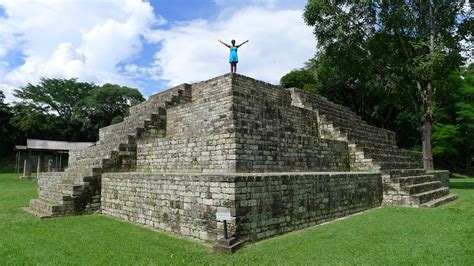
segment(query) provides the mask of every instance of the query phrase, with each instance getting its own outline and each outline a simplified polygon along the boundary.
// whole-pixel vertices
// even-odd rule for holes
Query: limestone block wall
[[[237,151],[237,172],[306,171],[349,171],[349,152],[347,143],[335,140],[321,139],[319,135],[316,112],[293,106],[290,93],[281,87],[256,80],[243,76],[237,75],[232,79],[233,101],[233,109],[235,120]]]
[[[450,174],[449,170],[430,170],[432,171],[427,171],[427,174],[432,175],[433,175],[435,180],[441,182],[443,186],[449,187],[450,178]]]
[[[42,172],[38,174],[37,173],[38,187],[38,194],[41,194],[43,190],[44,191],[57,186],[57,185],[60,181],[61,180],[62,172]]]
[[[231,80],[229,76],[222,77],[191,85],[191,99],[189,103],[169,108],[167,114],[166,136],[162,138],[151,138],[139,139],[137,143],[137,171],[170,172],[219,172],[234,171],[236,158],[232,114],[232,101]]]
[[[376,173],[289,173],[233,174],[167,174],[145,173],[107,173],[102,176],[101,206],[102,213],[188,237],[204,240],[215,240],[223,236],[223,224],[214,219],[218,207],[228,207],[233,218],[229,223],[231,233],[242,239],[255,240],[307,227],[371,208],[380,206],[382,198],[381,175]]]
[[[216,208],[224,206],[232,208],[235,204],[235,177],[226,175],[184,174],[118,173],[110,173],[102,175],[102,190],[101,195],[102,213],[163,230],[183,236],[205,240],[215,240],[223,234],[222,223],[218,223],[215,219]],[[235,231],[231,222],[231,231]]]
[[[245,238],[256,240],[311,226],[372,208],[380,206],[383,196],[381,175],[374,173],[306,173],[270,174],[262,176],[241,176],[237,178],[235,188],[237,227],[237,234]]]
[[[166,136],[139,139],[137,143],[137,171],[154,172],[180,172],[185,173],[208,172],[265,172],[298,171],[349,171],[349,152],[347,143],[335,140],[321,139],[318,132],[317,117],[316,112],[291,105],[291,96],[287,91],[280,87],[238,75],[225,75],[203,82],[189,85],[191,99],[188,103],[168,108],[166,116]]]

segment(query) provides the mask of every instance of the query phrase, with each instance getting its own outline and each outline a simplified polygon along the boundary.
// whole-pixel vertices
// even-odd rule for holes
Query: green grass
[[[453,192],[460,196],[457,201],[435,209],[386,208],[376,209],[339,221],[298,231],[252,244],[248,244],[233,256],[215,255],[204,245],[175,237],[139,226],[101,215],[83,216],[40,220],[25,212],[20,208],[27,206],[29,199],[36,197],[36,182],[31,180],[16,180],[14,174],[0,174],[0,265],[11,264],[157,264],[266,264],[370,264],[374,265],[439,264],[474,265],[474,178],[460,178],[452,179]]]

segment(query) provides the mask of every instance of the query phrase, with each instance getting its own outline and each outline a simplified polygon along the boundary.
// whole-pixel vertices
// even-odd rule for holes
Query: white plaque
[[[229,209],[228,208],[218,207],[217,209],[216,216],[216,220],[221,221],[227,220],[227,221],[231,219],[231,214]]]

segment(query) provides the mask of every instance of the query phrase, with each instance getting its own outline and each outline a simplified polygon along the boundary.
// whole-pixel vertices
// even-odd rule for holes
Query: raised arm
[[[231,46],[229,44],[225,43],[220,40],[218,40],[220,43],[228,47],[229,49]]]
[[[236,46],[236,47],[240,48],[239,47],[248,42],[250,41],[248,40],[246,40],[246,41]]]

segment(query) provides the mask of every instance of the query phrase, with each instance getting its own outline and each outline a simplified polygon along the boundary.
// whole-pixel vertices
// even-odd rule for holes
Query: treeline
[[[310,92],[325,96],[332,101],[349,107],[372,125],[396,131],[398,145],[402,148],[412,150],[421,151],[421,135],[419,121],[409,100],[379,93],[373,93],[367,90],[350,90],[344,85],[325,87],[324,82],[315,78],[314,74],[318,73],[313,62],[302,69],[292,71],[281,78],[281,85],[285,87],[298,87]],[[433,155],[436,167],[465,172],[472,171],[472,164],[474,148],[474,64],[453,74],[449,88],[436,94],[434,105],[434,119],[432,139],[433,147]]]
[[[396,131],[399,145],[404,148],[423,151],[425,169],[430,169],[434,162],[437,167],[467,171],[472,169],[474,142],[474,109],[473,66],[466,67],[466,55],[472,57],[472,40],[474,25],[472,8],[467,8],[468,3],[462,0],[450,1],[339,1],[309,0],[304,13],[305,22],[313,27],[318,46],[316,55],[308,61],[303,69],[290,72],[281,79],[281,84],[286,87],[294,86],[326,96],[330,100],[350,107],[365,120],[374,125]]]
[[[6,104],[4,93],[0,90],[0,156],[10,153],[14,145],[25,143],[27,138],[32,138],[52,140],[79,141],[97,141],[99,128],[121,121],[127,114],[129,107],[143,101],[143,96],[137,89],[111,84],[98,85],[85,82],[80,82],[75,79],[54,79],[42,78],[38,85],[28,84],[14,92],[19,101],[10,105]]]

